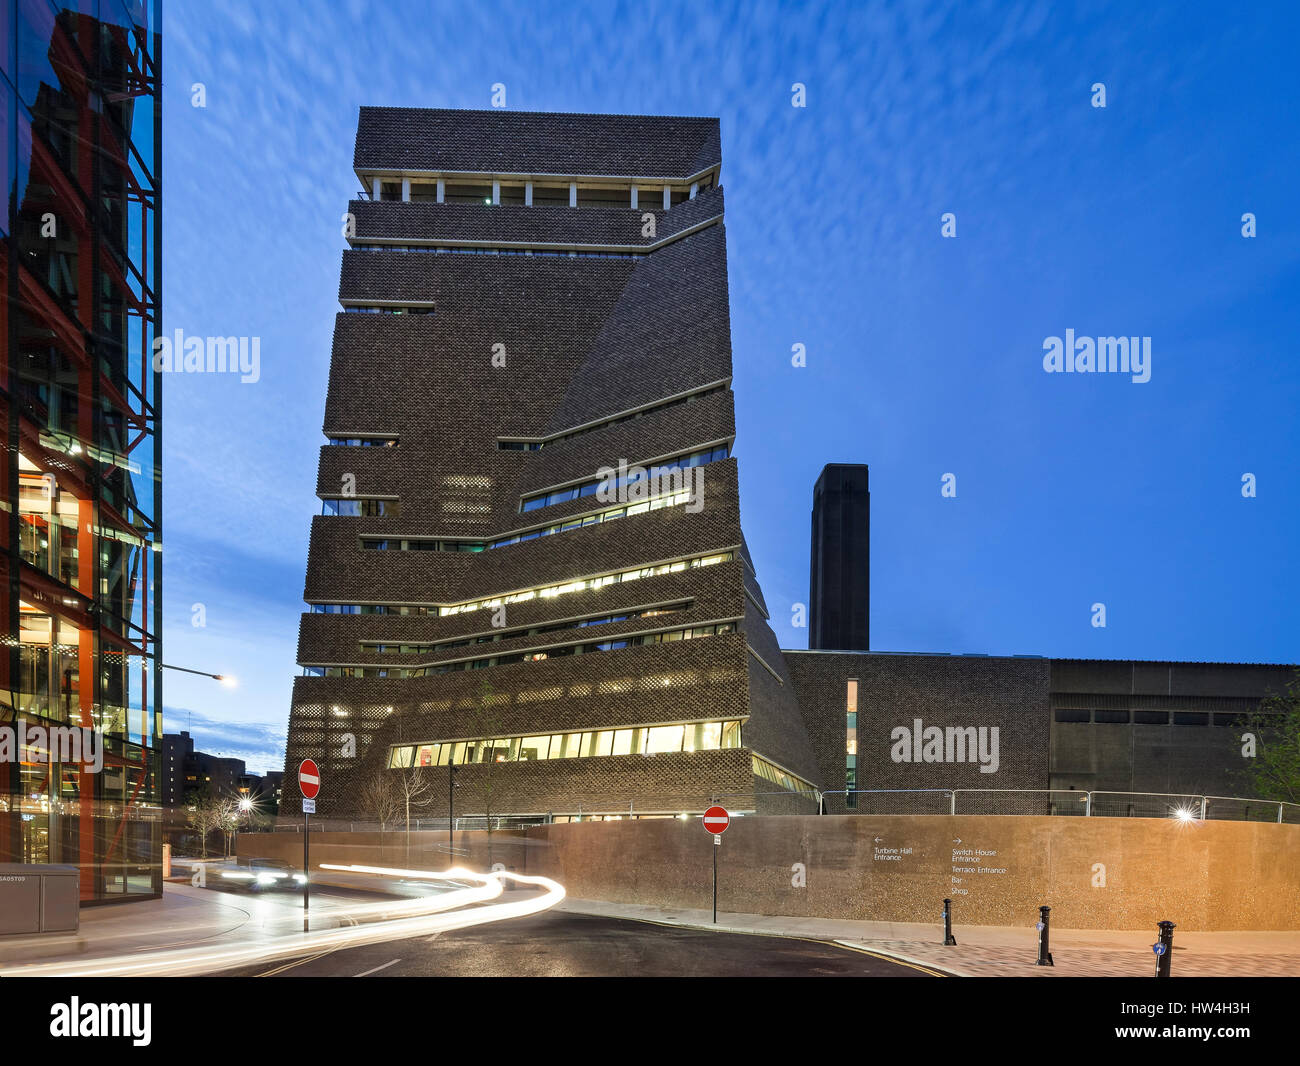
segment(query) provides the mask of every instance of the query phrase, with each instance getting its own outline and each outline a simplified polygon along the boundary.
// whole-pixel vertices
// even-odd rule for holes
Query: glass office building
[[[158,813],[161,733],[160,636],[161,576],[159,381],[149,358],[160,323],[160,0],[0,0],[0,116],[5,203],[0,270],[7,297],[0,312],[0,360],[7,445],[0,544],[0,597],[7,625],[0,686],[0,862],[78,865],[83,903],[156,895],[161,891],[161,834]]]

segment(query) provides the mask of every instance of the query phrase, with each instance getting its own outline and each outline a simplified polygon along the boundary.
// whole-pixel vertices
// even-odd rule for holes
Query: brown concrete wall
[[[1051,905],[1053,924],[1061,928],[1150,929],[1166,918],[1185,930],[1300,929],[1300,826],[1222,821],[1182,825],[1165,819],[955,816],[861,816],[753,817],[735,820],[719,851],[719,908],[760,914],[939,923],[944,896],[953,898],[955,924],[1023,925],[1035,922],[1039,904]],[[493,859],[519,871],[555,877],[573,897],[700,909],[711,905],[712,842],[695,819],[553,825],[493,835]],[[312,859],[316,861],[376,862],[379,834],[312,835]],[[300,836],[240,834],[239,854],[301,859]],[[446,864],[446,834],[412,834],[412,864],[436,869]],[[486,868],[486,833],[457,834],[457,844],[472,850],[467,864]],[[389,833],[384,862],[405,861],[402,834]],[[795,864],[803,864],[805,885],[797,888]]]

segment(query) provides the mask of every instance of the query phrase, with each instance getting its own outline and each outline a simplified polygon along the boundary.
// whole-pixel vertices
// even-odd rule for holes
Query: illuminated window
[[[682,751],[685,728],[679,724],[675,726],[660,726],[647,729],[646,743],[645,750],[647,754],[653,754]]]

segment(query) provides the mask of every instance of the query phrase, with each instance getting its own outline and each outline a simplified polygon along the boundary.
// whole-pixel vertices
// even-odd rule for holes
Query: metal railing
[[[1188,821],[1229,820],[1300,824],[1300,804],[1283,801],[1209,795],[1046,789],[916,789],[829,791],[822,794],[821,813],[868,814],[960,814],[1175,818]]]
[[[1187,821],[1228,820],[1300,824],[1300,803],[1207,795],[1049,789],[925,789],[827,791],[715,792],[689,795],[651,794],[638,797],[583,797],[555,811],[456,814],[455,830],[509,830],[556,822],[647,818],[696,817],[709,806],[719,803],[735,815],[769,816],[835,814],[893,815],[958,815],[1176,818]],[[383,825],[375,819],[311,817],[311,831],[404,833],[408,828],[401,817]],[[424,815],[410,819],[411,832],[447,832],[448,818]],[[275,832],[302,832],[301,819],[287,816],[271,829]]]

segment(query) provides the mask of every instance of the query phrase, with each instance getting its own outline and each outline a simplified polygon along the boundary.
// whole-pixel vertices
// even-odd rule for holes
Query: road
[[[922,969],[833,944],[815,941],[680,928],[638,921],[550,911],[538,915],[425,937],[385,942],[221,972],[222,976],[540,977],[545,976],[593,977],[656,976],[723,977],[758,976],[928,976]]]

